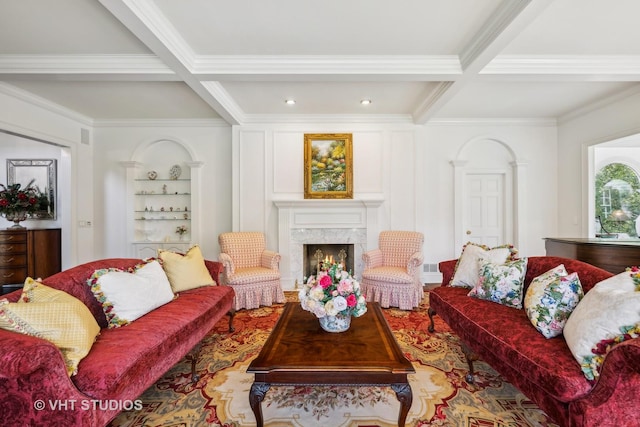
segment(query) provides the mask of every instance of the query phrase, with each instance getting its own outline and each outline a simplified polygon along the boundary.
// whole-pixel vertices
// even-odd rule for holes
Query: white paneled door
[[[472,173],[466,175],[464,213],[463,240],[494,247],[504,243],[505,225],[505,175],[497,173],[477,174]]]

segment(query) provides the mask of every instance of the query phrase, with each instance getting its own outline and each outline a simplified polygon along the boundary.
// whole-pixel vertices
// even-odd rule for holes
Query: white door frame
[[[527,222],[526,197],[526,163],[517,159],[512,149],[505,143],[494,138],[481,137],[468,141],[461,149],[456,160],[451,161],[454,171],[454,256],[459,256],[459,249],[465,244],[464,237],[464,216],[466,187],[466,175],[471,174],[489,173],[496,174],[505,174],[505,238],[513,237],[513,245],[526,255],[526,241],[524,229]],[[461,154],[466,146],[475,142],[489,140],[499,143],[510,153],[512,159],[510,163],[511,169],[479,169],[476,165],[473,169],[468,166],[469,160],[463,159]]]

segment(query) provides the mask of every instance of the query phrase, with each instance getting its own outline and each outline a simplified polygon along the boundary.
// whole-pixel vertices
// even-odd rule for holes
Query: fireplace
[[[348,245],[352,248],[347,254],[348,267],[357,279],[363,268],[362,254],[368,249],[377,247],[378,237],[380,231],[379,224],[380,207],[384,201],[380,199],[328,199],[324,200],[306,199],[304,200],[279,200],[273,202],[278,209],[278,251],[282,256],[280,264],[282,286],[286,290],[294,290],[296,283],[300,283],[304,277],[315,273],[316,266],[312,254],[306,256],[305,245]],[[336,261],[339,250],[332,255]]]
[[[355,275],[354,266],[354,244],[307,244],[303,245],[303,274],[305,278],[311,275],[316,275],[318,270],[318,260],[322,269],[333,262],[337,263],[344,261],[343,269]]]

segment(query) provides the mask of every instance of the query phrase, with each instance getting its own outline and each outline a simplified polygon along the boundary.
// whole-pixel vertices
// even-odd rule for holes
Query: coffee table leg
[[[263,418],[261,408],[261,403],[266,393],[269,389],[270,385],[266,383],[254,382],[251,387],[249,397],[250,405],[253,411],[254,415],[256,419],[257,427],[263,427]]]
[[[395,392],[398,399],[400,403],[400,412],[398,420],[398,427],[404,427],[407,415],[412,404],[412,389],[408,383],[402,383],[400,384],[392,384],[391,387]]]

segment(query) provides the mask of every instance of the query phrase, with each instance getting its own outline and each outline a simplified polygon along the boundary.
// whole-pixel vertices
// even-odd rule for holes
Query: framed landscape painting
[[[352,140],[352,134],[304,134],[304,199],[349,199],[353,198],[353,192],[352,181],[353,177]]]

